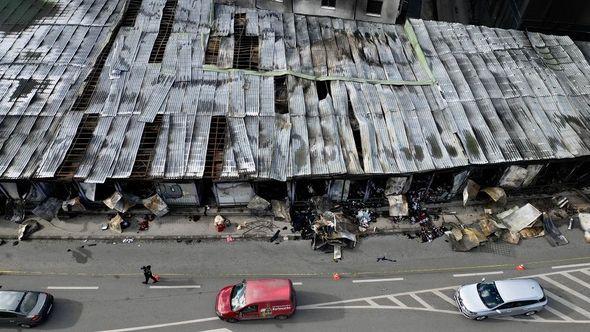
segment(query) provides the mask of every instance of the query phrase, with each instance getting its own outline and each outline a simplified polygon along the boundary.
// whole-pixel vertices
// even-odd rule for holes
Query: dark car
[[[26,328],[36,326],[45,320],[50,313],[53,306],[53,296],[47,293],[30,291],[0,291],[0,325],[17,325]]]

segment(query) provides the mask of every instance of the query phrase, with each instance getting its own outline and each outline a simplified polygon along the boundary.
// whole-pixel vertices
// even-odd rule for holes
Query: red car
[[[238,284],[224,287],[218,293],[215,307],[217,316],[222,320],[229,322],[235,322],[243,320],[264,319],[270,318],[285,319],[294,314],[296,306],[296,295],[291,280],[287,279],[257,279],[255,280],[245,280]]]

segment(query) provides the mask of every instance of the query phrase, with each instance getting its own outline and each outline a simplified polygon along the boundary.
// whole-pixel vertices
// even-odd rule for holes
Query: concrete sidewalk
[[[72,218],[64,219],[55,218],[50,222],[37,218],[26,218],[25,220],[34,219],[42,225],[42,229],[32,234],[29,239],[42,239],[61,240],[65,239],[80,240],[121,240],[127,238],[153,240],[221,239],[225,240],[228,235],[236,239],[249,239],[268,240],[280,229],[280,238],[286,236],[290,239],[298,239],[300,236],[291,232],[291,224],[284,221],[273,221],[273,217],[237,216],[225,216],[233,223],[222,232],[217,232],[213,224],[214,215],[202,216],[195,221],[195,217],[179,215],[167,215],[156,219],[149,223],[149,229],[142,231],[138,231],[138,225],[136,221],[131,222],[131,226],[119,233],[109,230],[102,230],[101,225],[108,223],[108,215],[85,215]],[[419,225],[401,224],[394,224],[385,218],[378,218],[377,222],[371,224],[371,228],[361,235],[390,234],[412,232],[419,230]],[[16,240],[19,225],[3,219],[0,223],[0,239]],[[246,226],[238,230],[236,226],[240,224]],[[134,221],[142,215],[133,216]]]

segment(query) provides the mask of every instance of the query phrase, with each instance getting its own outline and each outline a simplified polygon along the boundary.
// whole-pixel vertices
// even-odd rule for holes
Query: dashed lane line
[[[201,285],[173,285],[169,286],[159,285],[153,285],[148,287],[151,289],[197,289],[201,288]]]
[[[384,278],[380,279],[360,279],[352,280],[352,283],[364,283],[383,282],[398,281],[402,281],[405,279],[403,278]]]
[[[97,286],[48,286],[47,289],[50,290],[97,290],[100,288]]]
[[[301,282],[293,282],[292,284],[296,286],[299,286],[304,284]]]
[[[467,277],[476,276],[495,275],[499,275],[505,273],[502,271],[490,271],[488,272],[470,273],[457,274],[453,274],[453,277]]]

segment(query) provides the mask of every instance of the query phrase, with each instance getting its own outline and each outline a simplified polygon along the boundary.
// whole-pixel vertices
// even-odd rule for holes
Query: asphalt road
[[[5,289],[29,289],[49,291],[57,298],[52,318],[37,329],[44,331],[277,331],[457,331],[518,329],[524,331],[566,329],[570,331],[587,331],[590,326],[590,254],[579,230],[564,233],[572,243],[563,247],[553,248],[543,239],[528,240],[518,246],[501,245],[481,251],[466,253],[454,253],[442,238],[426,245],[401,237],[380,237],[363,240],[353,251],[344,251],[344,260],[338,263],[331,262],[331,255],[312,251],[308,242],[298,241],[277,244],[251,241],[227,243],[223,242],[179,243],[173,242],[93,243],[58,241],[34,241],[0,246],[0,284]],[[470,321],[459,315],[448,299],[456,285],[479,281],[484,275],[471,275],[484,273],[488,280],[533,275],[553,294],[549,296],[551,311],[547,310],[534,319],[522,317],[512,320]],[[214,318],[213,306],[215,295],[219,288],[247,277],[284,276],[296,281],[300,310],[291,319],[284,321],[254,321],[229,324]],[[161,288],[154,288],[141,284],[142,276],[139,266],[151,264],[155,273],[162,275]],[[385,256],[397,262],[377,262],[376,257]],[[342,280],[334,281],[331,277],[335,271],[342,275]],[[515,271],[514,266],[523,263],[526,271]]]

